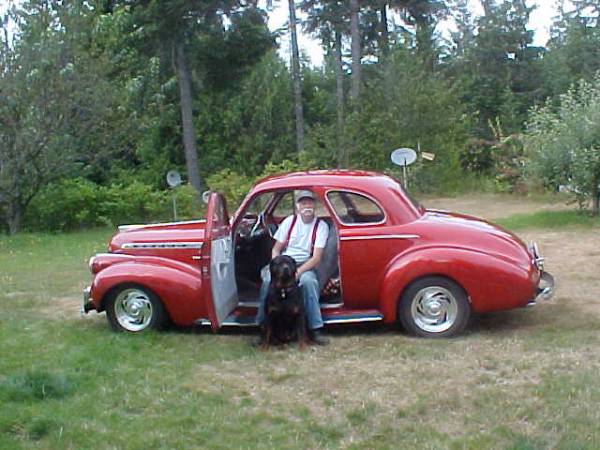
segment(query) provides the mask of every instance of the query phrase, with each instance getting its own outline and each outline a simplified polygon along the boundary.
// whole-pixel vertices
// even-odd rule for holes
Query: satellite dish
[[[395,150],[391,154],[391,161],[395,164],[401,166],[407,166],[415,162],[417,158],[417,153],[413,149],[407,148],[400,148]]]
[[[175,170],[171,170],[167,173],[166,180],[168,185],[172,188],[179,186],[182,182],[181,176],[179,172]]]

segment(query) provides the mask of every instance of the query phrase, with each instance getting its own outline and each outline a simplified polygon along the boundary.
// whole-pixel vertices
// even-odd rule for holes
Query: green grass
[[[600,449],[598,369],[600,365],[600,324],[594,317],[585,316],[567,301],[536,310],[522,310],[485,316],[459,339],[431,341],[407,337],[394,328],[378,326],[343,328],[331,330],[331,346],[300,352],[294,347],[261,353],[249,344],[254,332],[224,332],[216,335],[200,329],[173,330],[136,336],[112,333],[103,314],[81,318],[63,309],[67,304],[77,307],[82,287],[90,281],[87,260],[94,252],[104,250],[112,230],[104,229],[60,235],[26,234],[0,239],[0,449],[298,448],[546,449]],[[580,221],[566,221],[567,225],[582,226]]]
[[[542,211],[529,214],[516,214],[504,219],[499,219],[495,221],[506,228],[513,230],[532,228],[539,228],[558,229],[568,227],[596,227],[600,226],[600,216],[591,216],[588,212],[576,210],[566,210],[564,211]]]

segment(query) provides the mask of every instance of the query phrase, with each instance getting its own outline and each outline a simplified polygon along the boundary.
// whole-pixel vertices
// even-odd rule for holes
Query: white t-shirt
[[[311,223],[305,224],[301,217],[297,217],[287,246],[282,254],[292,257],[298,264],[302,264],[310,258],[312,236],[316,218]],[[315,239],[315,248],[324,248],[328,237],[329,231],[328,224],[324,221],[320,219]],[[282,221],[274,236],[277,241],[284,244],[288,235],[294,216],[289,216]]]

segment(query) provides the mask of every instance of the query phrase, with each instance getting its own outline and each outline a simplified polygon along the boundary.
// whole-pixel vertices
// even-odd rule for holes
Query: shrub
[[[29,206],[25,219],[25,227],[30,230],[63,231],[98,226],[113,226],[121,224],[156,222],[173,219],[172,197],[176,195],[178,220],[204,217],[203,207],[194,189],[186,184],[173,191],[157,191],[147,184],[135,181],[127,185],[115,184],[108,186],[101,186],[84,179],[69,179],[50,185],[36,196]]]
[[[104,223],[102,218],[98,216],[96,208],[100,195],[99,187],[92,182],[82,179],[68,179],[48,186],[43,190],[31,201],[25,216],[25,225],[27,229],[54,231],[94,226]]]

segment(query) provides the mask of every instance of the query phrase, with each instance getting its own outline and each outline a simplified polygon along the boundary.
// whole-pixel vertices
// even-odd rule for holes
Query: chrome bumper
[[[81,315],[87,314],[90,310],[95,309],[95,308],[91,300],[91,286],[88,286],[83,289],[83,303],[82,307],[80,311]]]
[[[550,273],[546,272],[542,272],[539,283],[537,289],[536,297],[525,306],[532,306],[536,305],[538,301],[547,300],[553,296],[555,288],[555,281],[553,277]]]

